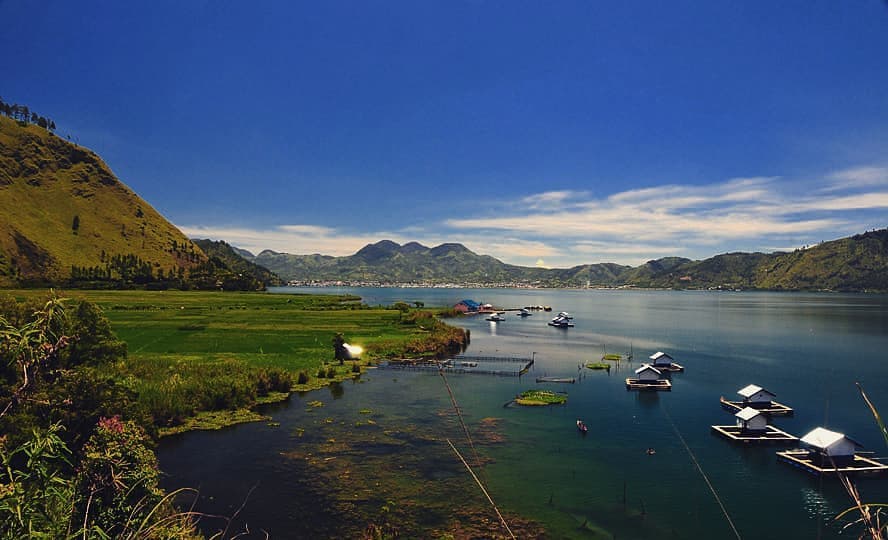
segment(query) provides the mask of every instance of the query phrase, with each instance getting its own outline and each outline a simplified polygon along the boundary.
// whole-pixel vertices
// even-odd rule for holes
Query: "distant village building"
[[[758,410],[750,407],[746,407],[736,414],[736,425],[743,431],[750,432],[762,432],[766,430],[768,426],[767,417]]]
[[[470,299],[466,299],[461,301],[454,305],[454,309],[460,312],[465,313],[474,313],[479,311],[481,307],[479,303],[474,301]]]

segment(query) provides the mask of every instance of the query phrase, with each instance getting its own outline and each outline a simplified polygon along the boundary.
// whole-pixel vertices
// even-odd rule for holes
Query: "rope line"
[[[442,378],[459,421],[462,427],[467,441],[471,449],[475,462],[476,467],[481,468],[481,462],[478,455],[466,424],[461,413],[461,408],[459,407],[451,388],[442,368],[439,368],[438,372]]]
[[[449,439],[446,439],[450,446],[470,473],[494,509],[501,523],[512,539],[516,539],[515,535],[514,535],[491,497],[475,473],[457,449]]]
[[[665,407],[661,407],[665,416],[687,452],[691,458],[695,466],[703,478],[723,513],[734,534],[738,540],[742,540],[741,536],[728,513],[726,508],[713,485],[703,470],[698,461],[672,419]]]
[[[478,469],[482,471],[481,462],[474,445],[470,434],[454,394],[444,373],[443,368],[439,368],[439,374],[443,381],[467,441],[470,447]],[[450,440],[446,438],[447,442],[467,469],[490,503],[499,519],[501,523],[512,539],[516,538],[507,524],[501,513],[481,481],[473,470]]]

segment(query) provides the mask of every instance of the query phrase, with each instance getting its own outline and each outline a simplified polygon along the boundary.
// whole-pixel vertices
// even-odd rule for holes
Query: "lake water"
[[[403,537],[429,537],[460,522],[468,532],[497,518],[446,440],[450,439],[472,465],[477,454],[485,464],[478,472],[507,520],[531,519],[542,524],[551,538],[736,538],[709,484],[743,538],[844,538],[833,517],[851,503],[835,479],[819,479],[776,461],[774,447],[738,447],[710,433],[710,424],[734,424],[733,416],[719,407],[719,396],[736,398],[736,391],[752,382],[768,389],[796,410],[794,417],[774,419],[774,425],[799,437],[819,425],[847,434],[880,456],[888,456],[888,449],[853,383],[860,381],[878,408],[888,412],[888,297],[870,295],[647,291],[461,289],[279,289],[273,292],[355,293],[371,305],[421,301],[428,305],[452,305],[465,297],[507,308],[546,304],[574,315],[574,328],[558,329],[545,325],[552,315],[541,311],[523,319],[510,312],[500,324],[469,316],[454,322],[471,330],[470,355],[535,356],[535,367],[523,378],[453,374],[447,378],[473,438],[474,453],[454,415],[442,378],[435,373],[377,369],[364,374],[359,381],[299,396],[266,410],[279,425],[245,424],[217,432],[191,433],[163,440],[158,451],[167,487],[192,486],[200,489],[197,510],[230,516],[243,505],[233,526],[269,532],[273,538],[339,538],[360,536],[368,522],[398,530]],[[672,376],[673,392],[641,393],[625,391],[624,377],[656,351],[666,351],[687,369]],[[569,392],[567,405],[541,408],[504,407],[519,391],[537,387]],[[607,372],[577,368],[605,352],[623,353],[632,350],[635,362]],[[888,503],[888,476],[857,481],[863,500]],[[535,376],[579,377],[576,384],[536,384]],[[585,438],[574,427],[579,417],[590,427]],[[219,521],[206,520],[206,531],[218,530]]]

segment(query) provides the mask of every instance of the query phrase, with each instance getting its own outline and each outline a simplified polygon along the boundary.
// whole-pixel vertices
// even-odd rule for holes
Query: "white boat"
[[[569,320],[573,319],[573,317],[567,312],[566,312],[563,311],[558,313],[557,317],[560,317]]]
[[[564,317],[560,315],[552,319],[547,325],[555,327],[564,328],[573,327],[574,325],[569,319]]]
[[[533,314],[525,308],[522,308],[517,314],[517,316],[524,317],[532,316]]]
[[[501,322],[507,320],[501,314],[497,313],[496,313],[485,319],[488,321],[497,322]]]

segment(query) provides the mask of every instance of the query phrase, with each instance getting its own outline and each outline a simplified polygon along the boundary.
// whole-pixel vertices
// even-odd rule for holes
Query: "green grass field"
[[[335,361],[332,340],[336,333],[342,333],[347,343],[363,347],[362,366],[383,356],[402,354],[422,354],[424,345],[434,346],[437,338],[451,335],[454,329],[436,321],[431,311],[404,313],[395,309],[367,308],[354,296],[291,295],[260,293],[157,291],[77,291],[60,291],[61,296],[76,301],[84,299],[100,306],[119,339],[127,343],[128,357],[116,365],[107,367],[108,372],[136,392],[161,428],[197,428],[192,419],[211,411],[244,409],[269,395],[281,390],[308,390],[354,376],[356,367],[350,361],[341,366]],[[7,294],[19,299],[43,299],[49,293],[45,290],[7,290]],[[319,370],[326,362],[335,373],[319,377]],[[305,382],[298,383],[300,371],[309,376]],[[218,416],[211,423],[219,426]]]
[[[414,326],[398,324],[402,314],[396,310],[362,308],[357,297],[335,296],[165,291],[61,291],[62,296],[73,300],[86,299],[101,307],[118,337],[127,343],[130,358],[169,357],[214,359],[239,358],[256,365],[275,366],[293,370],[314,368],[333,357],[332,338],[338,332],[342,332],[349,343],[366,347],[374,343],[409,340],[421,332]],[[48,292],[42,290],[15,290],[6,292],[17,298],[44,298]]]

